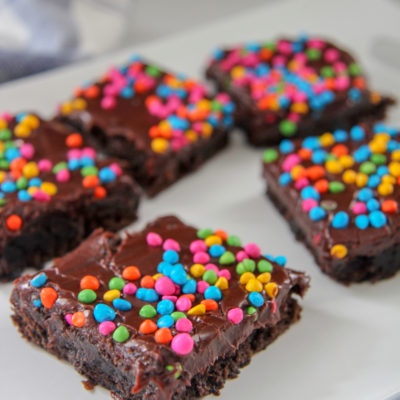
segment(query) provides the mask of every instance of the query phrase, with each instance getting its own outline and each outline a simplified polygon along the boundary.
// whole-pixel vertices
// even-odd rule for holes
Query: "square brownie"
[[[279,148],[268,148],[264,154],[264,176],[267,182],[267,194],[288,222],[299,240],[303,241],[313,254],[322,271],[337,280],[345,284],[364,281],[375,281],[393,276],[400,268],[400,216],[399,212],[400,190],[400,137],[398,129],[379,124],[359,124],[348,130],[336,130],[331,133],[325,133],[319,137],[282,141]]]
[[[394,102],[391,98],[383,97],[369,89],[361,68],[352,56],[332,43],[318,38],[302,36],[295,39],[282,38],[275,41],[261,42],[253,42],[225,49],[218,49],[213,55],[206,72],[207,77],[214,81],[218,89],[225,91],[230,95],[237,107],[236,118],[237,122],[244,130],[250,143],[257,146],[278,144],[284,138],[318,135],[330,130],[340,128],[349,128],[359,122],[361,118],[370,118],[379,119],[384,117],[387,107]]]
[[[139,199],[138,189],[130,176],[124,174],[120,164],[111,160],[101,160],[94,149],[86,145],[81,135],[55,121],[46,121],[34,114],[20,113],[14,116],[7,114],[0,115],[0,218],[2,230],[0,237],[0,280],[9,280],[19,275],[22,270],[27,267],[41,268],[43,262],[67,252],[73,248],[94,229],[101,226],[111,230],[117,230],[135,220]]]
[[[119,68],[111,68],[100,80],[89,83],[77,89],[73,100],[63,103],[59,110],[60,118],[82,132],[95,147],[107,154],[126,160],[130,163],[133,176],[149,195],[154,195],[176,181],[181,176],[194,170],[228,143],[228,130],[232,126],[234,105],[226,94],[221,93],[212,98],[208,96],[205,86],[185,76],[167,72],[134,56],[127,65]]]
[[[11,299],[14,314],[12,318],[24,337],[59,357],[68,361],[94,385],[100,385],[110,390],[115,398],[127,400],[140,399],[194,399],[211,393],[218,394],[226,379],[237,376],[239,369],[249,363],[253,353],[263,349],[299,318],[300,310],[297,297],[302,296],[308,287],[309,278],[302,273],[285,268],[280,257],[275,260],[262,256],[259,247],[253,243],[242,246],[240,239],[221,230],[197,229],[186,225],[174,216],[158,218],[141,232],[129,235],[123,240],[113,234],[97,230],[75,250],[54,263],[53,267],[35,275],[26,275],[16,280]]]

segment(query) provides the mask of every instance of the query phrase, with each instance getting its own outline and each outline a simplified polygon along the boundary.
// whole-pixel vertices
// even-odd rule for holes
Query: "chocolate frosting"
[[[113,354],[107,354],[115,363],[127,368],[127,360],[131,373],[137,379],[131,384],[135,394],[152,381],[162,390],[164,400],[171,398],[175,387],[180,384],[190,385],[191,378],[198,373],[203,371],[218,358],[238,347],[256,328],[274,326],[280,319],[279,309],[293,293],[303,295],[308,286],[308,278],[302,273],[296,272],[273,263],[272,280],[279,285],[279,292],[274,300],[270,299],[251,316],[245,310],[243,321],[236,325],[232,324],[227,317],[227,311],[237,306],[246,310],[249,305],[248,293],[238,280],[235,263],[221,268],[228,268],[233,275],[229,282],[229,289],[222,291],[223,297],[216,311],[207,311],[205,315],[197,316],[188,316],[193,324],[192,336],[195,343],[194,350],[186,356],[180,356],[173,351],[169,344],[160,344],[155,342],[153,335],[144,335],[138,332],[139,325],[144,320],[139,314],[140,308],[146,303],[133,296],[122,295],[134,307],[129,311],[117,311],[116,323],[127,327],[131,337],[124,343],[115,343],[110,336],[106,337],[100,335],[97,323],[91,315],[95,305],[103,300],[90,304],[78,303],[77,296],[80,290],[80,279],[86,275],[92,275],[98,278],[101,287],[96,291],[99,300],[107,290],[108,281],[115,276],[121,277],[122,271],[127,265],[135,265],[140,269],[142,276],[157,274],[157,266],[162,261],[163,247],[151,247],[146,243],[147,232],[156,232],[164,239],[170,238],[178,241],[181,247],[180,260],[187,272],[193,263],[189,246],[192,241],[198,239],[196,229],[184,224],[175,217],[169,216],[161,218],[150,224],[142,232],[129,235],[120,242],[116,235],[98,230],[77,249],[56,262],[52,269],[45,271],[48,279],[46,285],[54,288],[58,294],[58,299],[50,310],[43,310],[43,316],[56,313],[63,319],[65,314],[83,310],[87,317],[84,327],[80,328],[69,326],[65,321],[65,329],[76,330],[78,334],[86,335],[101,348],[108,352],[112,349]],[[17,281],[18,290],[31,293],[31,299],[37,298],[40,291],[29,284],[31,277],[27,276]],[[182,366],[182,373],[179,379],[174,378],[174,374]],[[235,255],[242,248],[227,246]],[[220,266],[218,259],[212,258],[210,262]],[[166,365],[175,366],[173,371],[165,370]],[[197,293],[194,305],[203,298]],[[173,335],[176,328],[171,328]]]

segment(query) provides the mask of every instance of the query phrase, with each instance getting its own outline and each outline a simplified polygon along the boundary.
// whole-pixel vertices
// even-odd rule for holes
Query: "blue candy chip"
[[[301,191],[301,195],[302,199],[313,199],[318,201],[320,199],[320,195],[318,191],[312,186],[305,186]]]
[[[343,229],[347,227],[350,219],[348,214],[347,213],[343,211],[338,211],[334,216],[331,223],[334,228],[339,229]]]
[[[224,246],[216,244],[214,244],[209,248],[209,252],[210,256],[215,257],[219,257],[223,254],[224,254],[226,250]]]
[[[220,290],[218,287],[214,286],[210,286],[205,290],[204,295],[205,299],[211,299],[217,301],[221,300],[222,299],[222,295]]]
[[[374,211],[370,213],[369,218],[371,225],[375,228],[381,228],[386,225],[387,221],[387,217],[386,216],[383,212],[379,211]]]
[[[158,293],[153,289],[143,288],[139,288],[136,293],[136,297],[141,300],[143,301],[152,302],[158,301],[159,297]]]
[[[369,220],[368,216],[364,215],[358,215],[355,219],[355,226],[356,224],[357,228],[362,229],[362,230],[367,228],[369,225]]]
[[[157,322],[158,329],[159,328],[171,328],[174,324],[175,322],[173,317],[169,315],[163,315],[162,318],[161,316]]]
[[[110,307],[104,304],[99,303],[95,307],[93,313],[95,320],[100,323],[106,321],[112,321],[115,319],[116,315],[115,311]]]
[[[47,277],[45,273],[40,273],[40,274],[33,278],[30,282],[31,285],[37,288],[39,288],[43,286],[47,281]]]
[[[37,299],[33,300],[33,303],[34,307],[39,308],[42,306],[42,303],[40,299]]]
[[[121,311],[128,311],[132,309],[132,306],[130,302],[126,300],[118,298],[113,300],[113,307]]]
[[[252,305],[256,307],[261,307],[263,304],[264,306],[265,301],[263,297],[260,293],[256,292],[251,292],[249,295],[249,299]]]
[[[372,198],[373,198],[373,191],[369,188],[364,188],[360,190],[357,197],[360,201],[366,202]]]
[[[309,213],[310,218],[314,221],[318,221],[326,217],[326,212],[322,207],[318,206],[316,206],[311,209]]]
[[[192,279],[190,279],[186,281],[182,288],[182,292],[185,294],[192,294],[196,293],[197,288],[197,284],[196,280]]]
[[[166,250],[163,255],[163,260],[171,264],[176,264],[179,260],[179,255],[176,251],[172,250]]]
[[[170,300],[166,299],[161,301],[157,304],[157,312],[162,315],[170,315],[174,310],[174,303]]]

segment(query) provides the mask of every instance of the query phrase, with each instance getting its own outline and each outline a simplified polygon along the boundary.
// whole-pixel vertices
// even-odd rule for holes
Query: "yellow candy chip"
[[[199,304],[195,306],[188,310],[187,314],[190,315],[201,315],[205,314],[206,310],[206,306],[203,304]]]
[[[369,145],[370,150],[374,153],[380,154],[385,153],[387,149],[387,145],[385,141],[379,140],[374,140],[370,142]]]
[[[156,281],[163,276],[164,276],[163,274],[159,273],[155,274],[151,277]]]
[[[341,244],[337,244],[333,246],[330,251],[331,256],[335,258],[341,258],[339,259],[346,257],[346,256],[348,252],[347,247]]]
[[[39,175],[39,169],[36,163],[36,162],[31,161],[33,162],[28,162],[23,168],[23,175],[28,179],[34,178],[35,177]]]
[[[169,144],[169,143],[166,139],[162,138],[156,138],[151,141],[151,146],[152,150],[156,153],[164,153],[168,150]]]
[[[268,283],[271,279],[271,274],[268,272],[264,272],[257,276],[257,280],[264,284]]]
[[[27,126],[31,128],[32,129],[36,129],[39,127],[40,123],[40,121],[38,117],[32,114],[29,114],[24,117],[21,122],[22,124]]]
[[[351,168],[354,164],[354,158],[349,155],[344,155],[340,157],[339,158],[339,162],[343,167],[344,168]]]
[[[57,187],[54,183],[48,182],[43,182],[40,187],[42,191],[43,191],[51,196],[54,196],[57,192]]]
[[[291,105],[291,110],[296,113],[301,114],[306,114],[308,111],[308,106],[307,104],[302,102],[297,102],[299,103],[293,103],[292,107]]]
[[[395,150],[391,153],[391,157],[393,161],[400,161],[400,150],[398,149],[399,150]]]
[[[6,173],[4,171],[0,171],[0,183],[4,182],[4,181],[6,178]]]
[[[269,109],[273,111],[276,111],[280,109],[280,107],[279,103],[277,99],[273,99],[273,101],[272,99],[269,105]]]
[[[398,162],[392,161],[394,162],[390,162],[388,166],[389,171],[392,176],[396,177],[400,176],[400,163]]]
[[[247,283],[246,286],[246,290],[250,292],[260,292],[263,290],[263,286],[261,282],[255,278],[251,278]]]
[[[202,134],[207,137],[208,137],[212,134],[213,130],[213,126],[209,123],[208,122],[204,122],[202,125]]]
[[[358,187],[364,187],[367,183],[368,179],[368,175],[367,175],[363,173],[357,173],[356,179],[355,182]]]
[[[222,245],[222,238],[220,236],[214,235],[209,235],[205,240],[205,244],[209,247],[211,247],[213,245]]]
[[[15,126],[14,131],[15,136],[19,137],[20,138],[25,138],[29,137],[31,132],[31,128],[28,126],[20,123]]]
[[[231,71],[231,76],[234,80],[236,78],[240,78],[244,75],[245,71],[244,67],[240,66],[235,66]]]
[[[105,301],[110,302],[111,302],[116,299],[120,298],[121,294],[121,292],[120,291],[116,289],[111,289],[113,290],[108,290],[108,291],[104,293],[103,298]]]
[[[328,132],[321,135],[319,140],[322,147],[326,147],[331,146],[336,142],[332,133],[330,133]]]
[[[73,110],[73,107],[71,102],[66,102],[61,105],[61,113],[65,115],[66,115],[70,114]]]
[[[203,99],[198,102],[197,103],[197,107],[200,109],[205,110],[209,110],[210,108],[210,101],[206,99]]]
[[[371,92],[370,97],[371,102],[375,104],[381,101],[381,95],[376,92]]]
[[[384,175],[381,180],[382,183],[387,183],[394,184],[396,183],[396,179],[393,176],[389,175]]]
[[[0,129],[6,129],[8,126],[8,124],[6,120],[2,118],[0,118]]]
[[[193,264],[190,269],[190,274],[195,278],[201,278],[205,271],[205,269],[204,265],[200,264]]]
[[[339,161],[337,160],[329,160],[325,162],[325,167],[327,171],[333,174],[339,174],[343,171],[343,167]]]
[[[3,142],[1,140],[0,142],[0,151],[3,151],[5,147]]]
[[[81,98],[76,98],[76,99],[72,101],[72,105],[73,109],[78,110],[82,110],[86,108],[87,107],[87,103],[85,99]]]
[[[224,277],[219,277],[215,285],[217,287],[221,290],[225,290],[229,288],[228,280]]]
[[[388,133],[384,132],[380,133],[377,133],[374,138],[374,140],[376,140],[380,142],[384,142],[384,143],[389,141],[391,137],[390,136]]]
[[[304,167],[301,165],[297,165],[292,168],[290,173],[292,178],[295,180],[297,180],[299,177],[304,171]]]
[[[277,284],[274,282],[268,282],[264,287],[265,290],[267,294],[270,298],[275,298],[278,293],[279,289]]]
[[[249,272],[244,272],[240,277],[240,283],[244,285],[246,285],[250,280],[251,279],[255,279],[255,275],[253,273]]]
[[[393,193],[394,189],[393,185],[390,183],[381,183],[378,187],[377,189],[379,194],[382,196],[387,196]]]
[[[37,187],[32,186],[27,189],[28,192],[31,196],[35,196],[34,195],[39,188]]]
[[[196,141],[197,141],[198,137],[197,133],[193,130],[189,130],[185,132],[185,136],[188,140],[188,141],[192,143]]]

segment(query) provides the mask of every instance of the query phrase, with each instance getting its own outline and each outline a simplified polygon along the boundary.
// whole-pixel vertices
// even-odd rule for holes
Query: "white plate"
[[[265,252],[287,255],[289,267],[305,270],[312,276],[312,287],[305,299],[302,320],[281,337],[265,351],[257,355],[236,380],[228,381],[220,399],[337,399],[367,400],[383,399],[400,391],[399,307],[400,301],[400,276],[374,285],[364,284],[347,288],[335,283],[321,273],[304,247],[295,241],[285,222],[265,197],[260,165],[261,151],[248,148],[236,133],[232,145],[201,169],[152,200],[144,200],[140,210],[140,221],[129,229],[136,230],[155,217],[170,213],[178,214],[187,222],[200,226],[222,228],[239,235],[245,241],[257,241]],[[392,45],[387,39],[400,39],[400,7],[394,0],[351,2],[345,0],[325,1],[276,2],[209,26],[72,67],[5,85],[0,88],[0,109],[15,110],[34,109],[49,115],[59,101],[67,98],[75,86],[100,73],[108,64],[122,62],[131,52],[138,52],[174,70],[198,76],[207,56],[218,44],[275,37],[305,31],[331,37],[353,50],[367,70],[375,87],[389,93],[400,89],[400,71],[376,57]],[[87,400],[95,398],[80,385],[81,378],[71,366],[24,342],[10,322],[9,296],[12,285],[0,285],[0,399],[29,400]],[[96,387],[95,399],[110,399],[108,392]],[[400,123],[398,107],[391,118]]]

